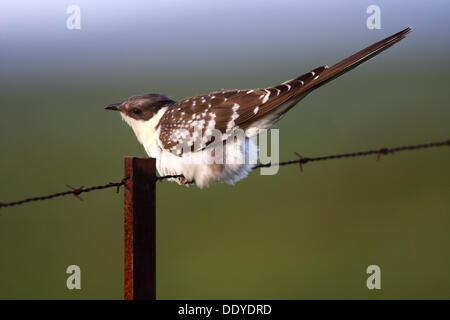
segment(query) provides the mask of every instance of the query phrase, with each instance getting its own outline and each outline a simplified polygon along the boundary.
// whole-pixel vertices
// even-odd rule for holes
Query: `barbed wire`
[[[68,195],[73,195],[79,199],[79,200],[83,200],[79,195],[83,193],[115,187],[118,189],[116,191],[118,194],[120,186],[125,185],[126,181],[130,177],[125,177],[119,182],[110,182],[106,184],[102,185],[93,186],[85,188],[84,186],[77,188],[75,188],[69,185],[65,185],[72,190],[70,190],[56,193],[48,195],[28,198],[22,200],[6,203],[0,203],[0,207],[7,207],[19,205],[30,202],[46,200]]]
[[[372,155],[377,154],[377,160],[379,160],[380,156],[402,151],[423,149],[435,147],[446,146],[450,146],[450,139],[447,140],[438,142],[423,143],[425,144],[410,145],[391,148],[383,148],[365,151],[356,152],[350,153],[345,153],[339,154],[308,158],[309,157],[303,157],[296,152],[298,159],[278,163],[273,165],[285,166],[284,165],[296,164],[296,163],[301,165],[308,162],[329,160],[345,158],[358,157]],[[252,168],[255,169],[265,167],[269,167],[273,164],[270,163],[266,164],[259,164]]]
[[[274,165],[283,166],[295,164],[299,165],[301,170],[303,171],[302,165],[311,162],[331,160],[346,158],[363,157],[361,156],[377,155],[377,160],[379,160],[380,156],[408,150],[415,150],[422,149],[445,146],[450,146],[450,139],[444,141],[425,143],[423,144],[409,145],[391,148],[383,148],[357,152],[336,154],[316,157],[302,157],[300,154],[296,153],[298,159],[275,163],[259,164],[254,166],[252,170],[265,167],[269,167]],[[126,182],[130,177],[124,177],[120,182],[110,182],[106,184],[88,187],[83,187],[75,188],[69,185],[65,185],[72,190],[65,191],[43,196],[27,198],[22,200],[4,203],[0,202],[0,208],[5,207],[15,206],[31,202],[46,200],[69,195],[73,195],[80,200],[84,200],[80,196],[80,194],[98,190],[116,187],[116,193],[118,193],[121,186],[126,186]],[[182,175],[167,175],[157,177],[155,181],[162,181],[167,179],[182,178]]]

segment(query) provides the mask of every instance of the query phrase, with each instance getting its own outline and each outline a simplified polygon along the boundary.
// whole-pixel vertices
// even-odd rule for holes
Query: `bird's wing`
[[[179,143],[186,142],[193,147],[192,151],[197,151],[203,149],[215,140],[211,138],[211,131],[215,129],[221,131],[223,141],[236,129],[246,129],[253,123],[291,98],[298,95],[304,86],[325,70],[327,66],[322,66],[308,73],[279,85],[264,89],[225,90],[197,96],[182,100],[170,106],[159,122],[160,130],[159,139],[164,149],[174,151]],[[199,137],[199,140],[195,147],[193,141]]]
[[[218,91],[185,99],[171,105],[159,122],[160,131],[159,138],[163,148],[181,156],[180,143],[187,143],[193,152],[203,149],[215,140],[211,138],[211,131],[215,129],[221,131],[223,141],[236,129],[246,129],[269,113],[276,112],[278,107],[280,115],[288,111],[299,99],[320,86],[352,69],[385,50],[403,38],[412,28],[407,28],[395,34],[360,51],[336,64],[331,67],[321,66],[301,76],[285,82],[279,85],[263,89],[229,90]],[[293,100],[293,104],[285,104]]]

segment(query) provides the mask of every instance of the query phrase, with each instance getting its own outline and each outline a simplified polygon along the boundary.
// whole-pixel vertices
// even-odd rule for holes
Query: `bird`
[[[247,176],[255,164],[249,158],[256,159],[258,150],[254,138],[263,131],[269,129],[303,98],[314,90],[333,80],[382,52],[404,38],[413,29],[409,27],[369,46],[330,67],[322,65],[303,75],[274,86],[260,89],[226,89],[190,97],[176,102],[164,94],[149,93],[132,96],[120,102],[107,105],[104,109],[119,111],[122,118],[133,130],[138,140],[143,146],[149,157],[156,158],[156,166],[160,176],[166,176],[181,185],[195,184],[200,188],[221,182],[233,184]]]

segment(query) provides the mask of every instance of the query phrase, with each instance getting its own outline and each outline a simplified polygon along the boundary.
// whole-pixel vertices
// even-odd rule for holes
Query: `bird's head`
[[[140,142],[142,143],[152,135],[155,131],[160,119],[167,107],[175,102],[165,95],[149,93],[130,97],[120,103],[109,104],[105,109],[119,111],[123,119],[131,126]]]
[[[148,121],[152,119],[158,112],[162,108],[171,104],[175,102],[167,96],[162,94],[156,94],[150,93],[148,94],[143,94],[130,97],[120,103],[109,104],[105,109],[119,111],[124,119],[130,118],[139,121]]]

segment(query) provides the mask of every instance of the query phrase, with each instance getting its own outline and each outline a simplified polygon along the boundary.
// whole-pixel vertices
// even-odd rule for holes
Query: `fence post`
[[[139,157],[125,157],[125,177],[130,177],[126,182],[124,194],[125,209],[124,214],[125,240],[125,284],[124,288],[125,292],[124,298],[127,300],[152,300],[156,299],[156,212],[155,208],[156,202],[155,182],[156,184],[155,159]]]

